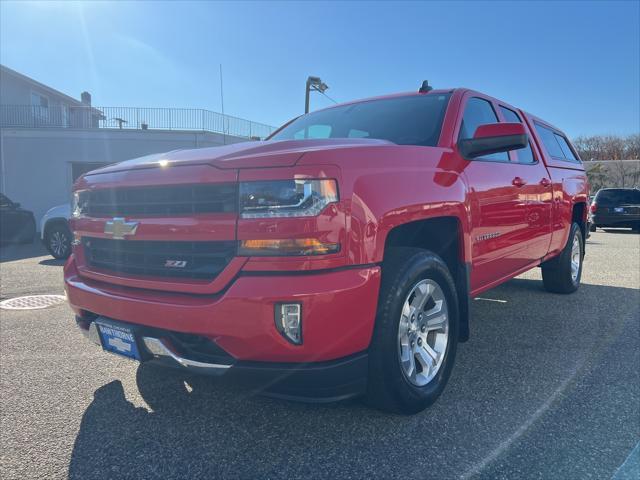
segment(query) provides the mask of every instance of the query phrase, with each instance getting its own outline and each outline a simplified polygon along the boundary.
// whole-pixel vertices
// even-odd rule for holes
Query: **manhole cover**
[[[0,302],[0,309],[13,310],[25,310],[42,309],[58,305],[66,302],[66,297],[62,295],[35,295],[31,296],[26,296],[9,299]]]

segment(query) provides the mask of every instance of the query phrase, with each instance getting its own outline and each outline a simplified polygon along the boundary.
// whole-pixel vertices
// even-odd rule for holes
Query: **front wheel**
[[[47,249],[54,258],[59,259],[64,259],[68,258],[71,252],[71,233],[68,227],[65,224],[59,223],[48,228],[45,237],[45,244]]]
[[[386,252],[383,267],[383,275],[374,335],[369,353],[370,359],[367,401],[372,405],[385,411],[407,414],[417,413],[433,403],[442,392],[452,371],[458,340],[458,301],[453,279],[444,261],[434,253],[416,248],[395,248]]]
[[[582,271],[584,255],[584,243],[582,233],[580,227],[577,223],[573,223],[571,227],[570,233],[567,244],[558,257],[546,262],[542,266],[542,274],[544,287],[550,292],[566,294],[575,292],[578,288],[580,283]]]

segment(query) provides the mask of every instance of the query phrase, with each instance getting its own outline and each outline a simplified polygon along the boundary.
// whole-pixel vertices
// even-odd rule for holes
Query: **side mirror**
[[[525,148],[528,143],[528,136],[522,123],[494,123],[490,124],[480,125],[476,130],[473,138],[460,140],[458,144],[459,150],[463,157],[470,159],[490,154]]]

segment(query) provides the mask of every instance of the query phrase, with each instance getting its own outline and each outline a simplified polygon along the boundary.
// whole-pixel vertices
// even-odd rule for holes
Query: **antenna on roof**
[[[419,90],[419,93],[426,93],[434,89],[430,86],[427,79],[422,82],[422,85]]]

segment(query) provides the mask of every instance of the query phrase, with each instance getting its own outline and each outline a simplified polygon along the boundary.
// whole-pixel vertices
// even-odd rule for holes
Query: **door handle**
[[[540,183],[540,185],[546,188],[547,187],[551,186],[551,182],[550,180],[546,178],[542,178],[539,183]]]
[[[526,183],[527,182],[520,177],[515,177],[512,181],[512,185],[516,186],[517,187],[521,187],[525,185]]]

